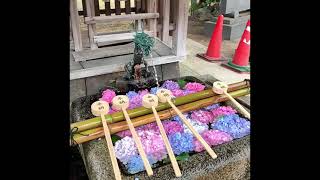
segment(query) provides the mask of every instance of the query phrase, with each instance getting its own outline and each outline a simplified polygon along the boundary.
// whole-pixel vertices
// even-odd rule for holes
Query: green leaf
[[[189,154],[187,153],[183,153],[178,156],[176,156],[176,160],[179,161],[184,161],[188,160],[189,156]]]
[[[163,162],[161,163],[166,164],[170,162],[170,159],[168,158],[166,158],[161,161]]]
[[[180,81],[179,79],[177,83],[179,84],[179,85],[181,89],[183,89],[186,83],[186,81],[180,79]]]
[[[112,136],[111,134],[112,143],[115,144],[115,142],[118,142],[116,141],[121,140],[121,137],[117,135],[113,134]]]

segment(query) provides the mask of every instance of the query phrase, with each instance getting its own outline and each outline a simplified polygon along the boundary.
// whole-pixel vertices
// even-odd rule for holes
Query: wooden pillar
[[[173,51],[176,56],[185,56],[187,55],[186,50],[187,33],[188,21],[188,1],[184,0],[176,0],[177,5],[175,7],[173,16],[175,16],[176,20],[176,27],[173,33],[173,38],[172,45]]]
[[[157,20],[155,17],[154,19],[150,19],[146,20],[150,23],[148,23],[149,27],[149,30],[153,32],[153,36],[156,37],[157,37]],[[157,0],[148,0],[147,5],[147,12],[150,13],[156,13],[157,7]]]
[[[169,41],[169,26],[170,10],[170,0],[161,0],[162,2],[162,9],[159,10],[161,11],[163,16],[162,17],[162,40],[165,44],[169,45],[170,44]]]
[[[105,15],[107,16],[111,15],[111,9],[110,4],[110,0],[106,0],[105,3]]]
[[[131,5],[130,0],[126,0],[125,3],[125,14],[131,14]]]
[[[117,15],[121,15],[121,11],[120,0],[114,0],[115,2],[115,14]]]
[[[135,13],[137,14],[141,12],[141,4],[142,4],[141,0],[135,0],[135,6],[136,10]]]
[[[90,46],[92,50],[97,49],[98,47],[94,42],[94,36],[96,33],[96,31],[95,24],[88,24],[88,32],[89,36]],[[86,4],[87,14],[88,17],[93,17],[94,9],[94,7],[93,0],[86,0]]]
[[[84,17],[87,17],[87,13],[86,9],[85,0],[82,0],[83,14]]]
[[[75,48],[75,51],[81,51],[83,50],[81,34],[80,25],[79,15],[77,7],[77,0],[70,0],[70,17],[71,23],[72,35]]]
[[[140,13],[145,13],[146,11],[146,3],[147,5],[146,0],[141,0],[141,9]]]
[[[94,7],[94,13],[92,13],[96,16],[100,16],[99,0],[95,0],[93,1]]]

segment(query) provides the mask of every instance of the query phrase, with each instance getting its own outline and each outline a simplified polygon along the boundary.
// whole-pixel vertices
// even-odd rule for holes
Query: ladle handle
[[[237,109],[238,107],[240,111],[249,119],[250,119],[250,113],[244,109],[242,105],[235,100],[230,94],[225,91],[224,90],[224,94],[232,101],[235,106],[237,106]]]
[[[152,110],[157,124],[159,128],[160,132],[161,135],[165,145],[171,162],[175,173],[176,177],[181,177],[181,175],[182,175],[180,170],[176,159],[170,144],[164,128],[162,124],[158,114],[154,106],[152,106]]]
[[[105,117],[104,115],[101,115],[102,123],[103,124],[104,132],[107,143],[112,164],[114,173],[115,175],[115,179],[117,180],[121,180],[121,175],[120,171],[115,154],[110,133],[108,126],[106,122]]]
[[[130,131],[134,140],[138,150],[143,162],[145,168],[147,172],[148,176],[152,176],[153,174],[153,172],[149,162],[146,155],[145,150],[144,152],[143,147],[139,137],[138,136],[127,112],[126,109],[122,108],[123,113],[127,123]]]
[[[209,154],[213,159],[217,158],[217,156],[213,150],[211,148],[205,141],[201,136],[192,126],[181,112],[171,101],[168,97],[168,102],[171,106],[176,112],[180,118],[181,118],[183,122],[190,130],[199,141],[204,147]]]

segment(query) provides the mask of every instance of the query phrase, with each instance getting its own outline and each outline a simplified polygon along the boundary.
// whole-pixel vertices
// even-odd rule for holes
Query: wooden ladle
[[[143,147],[140,139],[134,127],[126,110],[129,106],[129,99],[127,96],[123,95],[117,95],[119,96],[115,96],[112,100],[112,107],[118,110],[122,110],[123,113],[135,143],[137,147],[139,153],[141,157],[145,168],[149,177],[153,175],[153,172],[150,164],[148,160],[145,152],[143,149]]]
[[[104,115],[108,113],[109,111],[109,105],[107,102],[103,101],[95,101],[91,106],[91,110],[92,114],[96,116],[100,116],[101,118],[104,130],[105,138],[107,142],[107,146],[109,151],[109,153],[111,160],[115,177],[116,180],[121,180],[121,175],[120,171],[115,154],[109,129]]]
[[[206,142],[201,136],[193,127],[181,112],[172,102],[171,100],[173,96],[171,91],[167,89],[159,89],[156,93],[159,99],[159,101],[163,103],[168,102],[181,119],[184,124],[188,127],[193,134],[199,141],[204,147],[209,154],[213,159],[217,158],[217,156],[216,154]]]
[[[217,81],[213,83],[213,92],[214,92],[218,94],[225,94],[237,108],[239,108],[240,111],[249,119],[250,119],[250,113],[244,109],[244,107],[239,103],[227,92],[228,88],[228,85],[226,83],[219,81]]]
[[[151,94],[147,94],[142,97],[142,105],[146,108],[151,108],[153,112],[155,119],[160,131],[160,133],[164,142],[166,148],[171,162],[175,173],[176,177],[181,177],[181,175],[182,175],[180,170],[176,159],[170,144],[164,128],[162,124],[158,114],[155,108],[156,107],[158,106],[158,97],[155,95]]]

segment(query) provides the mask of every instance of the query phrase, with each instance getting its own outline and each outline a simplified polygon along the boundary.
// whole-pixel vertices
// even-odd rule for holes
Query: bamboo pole
[[[174,103],[177,107],[178,106],[189,103],[199,100],[218,95],[219,94],[214,93],[211,89],[208,89],[203,91],[176,98]],[[74,123],[71,124],[71,129],[76,128],[78,129],[78,133],[79,132],[103,126],[102,125],[100,117],[96,117],[90,119]],[[127,110],[128,113],[130,118],[140,117],[141,116],[149,114],[152,114],[152,110],[144,107],[139,107],[131,110]],[[105,118],[108,123],[109,124],[125,120],[122,112],[116,112],[116,113],[105,115]],[[228,92],[232,92],[241,89],[245,88],[250,87],[250,83],[247,81],[243,81],[235,83],[229,85]],[[167,103],[159,103],[159,104],[156,108],[157,112],[158,111],[166,110],[172,107]]]
[[[103,115],[109,112],[109,105],[107,102],[103,101],[97,101],[91,105],[91,110],[93,115],[94,114],[96,116],[101,116],[103,124],[104,132],[107,145],[109,152],[110,157],[112,164],[113,169],[115,178],[117,180],[121,180],[121,175],[114,150],[110,133],[108,126]]]
[[[143,148],[142,142],[141,141],[134,127],[128,114],[126,110],[129,106],[129,98],[126,96],[122,95],[118,95],[113,98],[112,103],[116,109],[121,110],[123,110],[122,111],[124,115],[128,126],[132,135],[132,137],[138,150],[140,156],[143,162],[145,168],[149,177],[153,175],[153,172],[151,166],[149,162],[146,154]]]
[[[159,99],[159,101],[164,102],[168,102],[172,108],[178,115],[184,124],[185,125],[187,126],[194,136],[202,145],[208,153],[213,159],[217,158],[217,156],[216,154],[206,142],[201,136],[193,127],[191,124],[177,107],[173,104],[172,99],[173,96],[171,91],[167,89],[160,89],[157,91],[157,95]]]
[[[164,143],[172,165],[175,173],[176,177],[181,177],[181,171],[179,167],[173,151],[168,138],[166,134],[165,130],[162,124],[158,114],[155,108],[156,107],[158,106],[158,97],[155,95],[151,94],[147,94],[143,96],[142,101],[143,106],[147,108],[151,108],[153,112],[156,122],[157,125],[159,129],[162,139]]]
[[[178,106],[177,107],[182,113],[187,112],[209,106],[210,105],[221,102],[229,100],[227,96],[223,94],[224,95],[219,95],[204,99],[196,101],[186,104]],[[87,130],[83,131],[79,134],[80,133],[76,133],[73,135],[73,139],[77,144],[81,144],[104,136],[103,128],[101,127],[96,127],[98,128],[94,128]],[[146,115],[131,119],[133,126],[136,127],[144,125],[150,123],[155,122],[154,116],[153,114],[150,114]],[[108,125],[111,132],[109,133],[114,134],[118,132],[123,131],[128,129],[128,124],[124,121],[119,122]],[[171,109],[166,109],[168,110],[158,111],[159,119],[164,120],[176,115],[177,115],[175,111]],[[229,93],[233,98],[244,96],[250,94],[250,88],[244,88],[239,90],[237,90]]]

